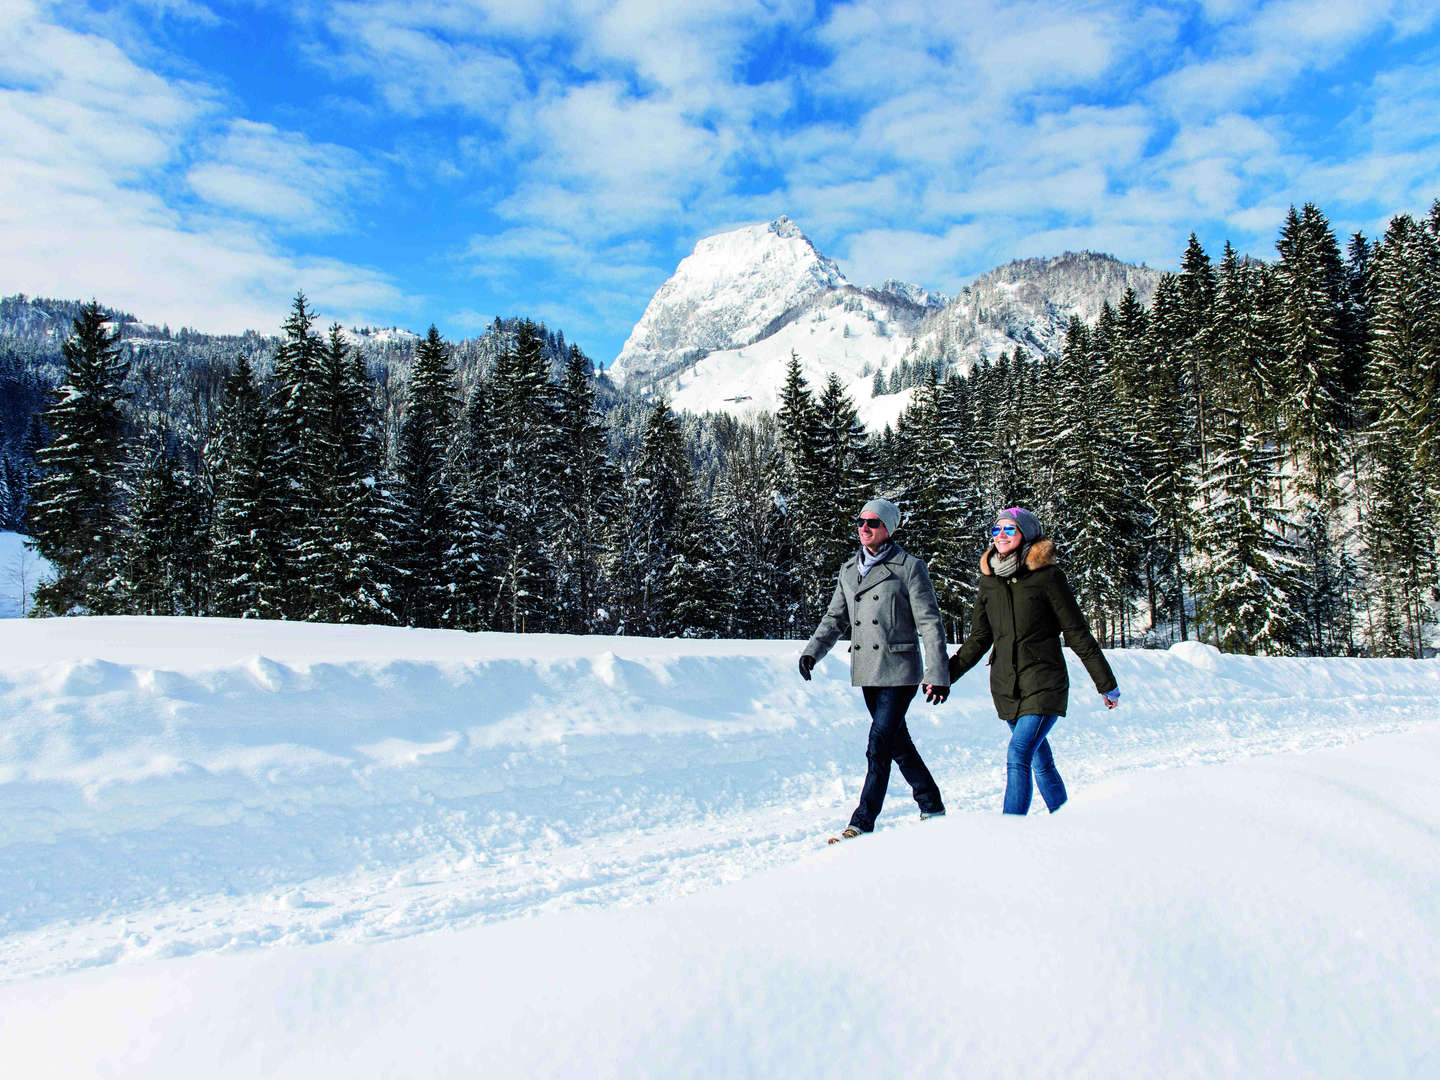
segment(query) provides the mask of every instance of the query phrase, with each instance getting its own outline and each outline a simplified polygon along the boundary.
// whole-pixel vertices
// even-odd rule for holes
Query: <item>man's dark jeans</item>
[[[923,813],[941,813],[944,807],[938,786],[913,743],[905,719],[905,714],[918,689],[916,685],[887,687],[863,687],[864,699],[872,717],[867,749],[868,768],[859,803],[849,824],[863,832],[871,832],[887,793],[892,761],[913,789],[915,799]]]
[[[1007,783],[1004,801],[1004,813],[1024,815],[1030,810],[1032,786],[1038,786],[1048,809],[1053,813],[1067,800],[1066,788],[1055,764],[1047,737],[1057,721],[1058,715],[1023,715],[1011,724],[1012,733],[1007,756]]]

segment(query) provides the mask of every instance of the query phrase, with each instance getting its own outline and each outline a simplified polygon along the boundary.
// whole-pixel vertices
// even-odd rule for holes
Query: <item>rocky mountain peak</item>
[[[819,252],[795,223],[784,216],[767,223],[750,225],[701,239],[652,299],[610,370],[616,380],[657,379],[688,359],[719,350],[744,347],[761,337],[776,320],[820,294],[850,286],[837,264]]]

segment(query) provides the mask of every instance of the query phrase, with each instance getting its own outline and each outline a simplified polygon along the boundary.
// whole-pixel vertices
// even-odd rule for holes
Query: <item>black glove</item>
[[[807,654],[802,654],[799,658],[799,671],[802,678],[806,681],[810,681],[812,677],[811,673],[816,663],[816,658]]]
[[[939,704],[943,703],[947,700],[950,693],[950,687],[947,685],[932,685],[927,689],[926,700],[933,704]]]

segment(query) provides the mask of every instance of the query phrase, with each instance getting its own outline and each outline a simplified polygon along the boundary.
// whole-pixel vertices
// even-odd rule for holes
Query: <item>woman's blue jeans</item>
[[[943,812],[944,807],[939,788],[912,741],[904,716],[917,691],[917,685],[887,687],[863,687],[863,696],[872,718],[867,747],[868,768],[860,799],[849,824],[863,832],[872,832],[886,796],[892,763],[897,766],[910,786],[921,811],[928,814]]]
[[[1053,813],[1067,800],[1067,793],[1046,737],[1057,721],[1058,715],[1022,715],[1010,725],[1013,730],[1008,750],[1007,781],[1004,802],[1004,814],[1028,814],[1032,796],[1032,786],[1037,786],[1048,809]]]

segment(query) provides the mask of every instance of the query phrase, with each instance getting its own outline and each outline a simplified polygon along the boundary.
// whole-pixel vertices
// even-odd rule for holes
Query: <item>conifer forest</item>
[[[1440,201],[1427,217],[1396,216],[1377,240],[1358,233],[1342,244],[1317,206],[1290,210],[1269,261],[1206,252],[1194,237],[1147,307],[1131,293],[1089,325],[1075,320],[1056,356],[1017,349],[964,371],[951,362],[906,375],[916,398],[894,427],[866,432],[838,378],[810,386],[792,357],[778,412],[748,419],[676,413],[665,400],[617,391],[578,347],[529,319],[499,320],[481,337],[448,343],[434,328],[417,343],[364,354],[298,295],[276,338],[176,339],[167,351],[125,342],[123,318],[93,302],[66,309],[72,331],[53,363],[19,338],[0,347],[0,527],[23,530],[55,570],[35,595],[37,613],[199,615],[571,634],[794,638],[807,637],[830,596],[837,567],[855,550],[855,512],[874,493],[893,499],[905,515],[896,541],[927,560],[953,642],[964,638],[987,529],[999,507],[1026,505],[1044,522],[1097,637],[1110,646],[1163,646],[1188,638],[1251,654],[1422,656],[1440,593]]]

